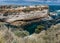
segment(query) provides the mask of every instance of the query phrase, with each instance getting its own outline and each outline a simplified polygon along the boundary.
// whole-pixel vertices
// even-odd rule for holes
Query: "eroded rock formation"
[[[49,14],[49,9],[48,6],[45,5],[37,5],[37,6],[24,6],[24,7],[10,8],[10,9],[3,9],[8,12],[5,12],[4,14],[0,14],[1,16],[0,16],[0,19],[2,19],[2,21],[7,22],[7,23],[11,23],[11,24],[19,24],[20,23],[20,24],[24,24],[24,23],[36,22],[36,21],[40,21],[41,19],[43,19],[43,18],[48,18],[50,16],[48,15]],[[15,12],[12,12],[14,10]],[[18,11],[17,13],[16,11]],[[16,21],[18,21],[16,22]],[[18,22],[18,23],[17,23]]]

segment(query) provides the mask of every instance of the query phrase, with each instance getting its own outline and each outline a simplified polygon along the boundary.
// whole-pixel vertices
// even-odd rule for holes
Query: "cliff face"
[[[37,27],[38,24],[41,24],[39,23],[41,20],[51,20],[49,15],[48,15],[49,14],[49,9],[48,6],[40,5],[40,6],[29,6],[29,7],[24,6],[24,7],[18,7],[11,10],[11,8],[9,9],[8,10],[6,9],[5,10],[7,10],[7,12],[4,13],[4,14],[1,13],[0,17],[1,21],[6,22],[6,24],[5,25],[7,26],[7,28],[13,28],[14,29],[16,28],[16,29],[19,28],[20,29],[20,28],[27,29],[29,32],[31,29],[33,29],[33,31],[31,31],[32,34],[35,31],[35,26]],[[31,29],[30,30],[27,29],[27,27],[30,28],[31,27]],[[17,10],[21,10],[17,12]],[[35,23],[35,25],[33,25]],[[30,26],[31,24],[32,26]],[[14,10],[14,12],[13,11]],[[28,26],[27,26],[28,25]],[[26,27],[25,26],[26,26]],[[29,27],[30,26],[30,27]]]
[[[41,11],[35,11],[32,13],[23,13],[25,14],[21,13],[23,14],[16,15],[13,17],[9,18],[5,21],[10,22],[11,22],[19,20],[21,21],[22,19],[22,21],[25,20],[32,20],[40,18],[48,17],[48,10],[45,10]],[[35,12],[35,13],[34,14],[34,12]]]
[[[31,6],[27,7],[28,6],[14,8],[10,8],[8,9],[6,8],[0,11],[7,11],[4,13],[0,13],[0,17],[1,21],[3,21],[9,23],[13,25],[17,24],[17,26],[20,22],[20,24],[25,24],[35,22],[37,22],[44,18],[48,18],[49,17],[48,13],[49,15],[49,11],[48,6],[44,5],[39,5],[35,6]],[[14,11],[13,12],[13,10],[14,10]],[[18,22],[19,23],[17,23],[17,22]]]

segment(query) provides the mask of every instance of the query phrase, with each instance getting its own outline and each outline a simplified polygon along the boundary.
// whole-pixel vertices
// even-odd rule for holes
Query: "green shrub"
[[[37,26],[36,30],[35,28],[35,33],[40,33],[45,27],[43,25],[38,25],[40,26]]]
[[[29,34],[29,32],[25,31],[15,31],[14,34],[19,37],[22,37],[30,35]]]
[[[11,43],[18,43],[18,41],[17,40],[13,40],[13,42]]]

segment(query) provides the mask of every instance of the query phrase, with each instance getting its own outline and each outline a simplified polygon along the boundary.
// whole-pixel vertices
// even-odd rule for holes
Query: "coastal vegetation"
[[[11,29],[8,29],[5,25],[3,28],[5,29],[0,28],[0,43],[59,43],[60,41],[60,24],[55,24],[57,25],[52,25],[51,27],[46,30],[43,29],[46,28],[42,25],[38,25],[36,29],[38,29],[38,31],[37,32],[32,34],[33,35],[29,35],[29,32],[25,30],[19,31],[20,30],[11,31]],[[3,25],[3,23],[0,23],[0,25]]]
[[[14,9],[11,8],[13,8],[11,5],[9,9],[9,6],[7,11],[7,9],[5,10],[6,9],[1,10],[2,12],[0,12],[1,14],[3,12],[2,17],[0,19],[1,19],[0,22],[0,43],[60,43],[60,16],[57,14],[60,14],[60,13],[58,13],[56,12],[57,15],[53,15],[55,14],[54,11],[52,15],[48,13],[51,13],[47,10],[49,10],[48,7],[48,6],[43,7],[45,6],[41,7],[43,6],[35,6],[35,8],[29,8],[32,6],[29,7],[28,5],[27,8],[25,6],[21,8],[24,8],[22,10],[20,9],[19,11],[19,7],[22,7],[20,6],[17,8],[17,5]],[[44,16],[40,15],[41,13],[41,11]],[[18,19],[18,21],[16,17],[20,17]],[[8,18],[3,18],[3,17],[7,17]],[[24,18],[21,20],[19,19]],[[5,8],[4,5],[3,8]],[[18,9],[16,10],[15,8],[16,8]],[[8,21],[11,20],[13,21]],[[33,5],[32,7],[34,7]],[[46,14],[45,12],[46,10]],[[26,16],[26,20],[25,18]],[[27,9],[24,9],[25,8]],[[31,11],[33,12],[30,12]],[[32,14],[29,14],[30,13]],[[37,15],[39,16],[36,16]],[[37,17],[39,18],[36,18]]]
[[[38,25],[36,29],[35,28],[35,33],[39,33],[44,30],[45,27],[42,25]]]
[[[27,31],[22,31],[16,30],[18,31],[14,31],[14,34],[19,37],[24,37],[29,35],[29,32]]]

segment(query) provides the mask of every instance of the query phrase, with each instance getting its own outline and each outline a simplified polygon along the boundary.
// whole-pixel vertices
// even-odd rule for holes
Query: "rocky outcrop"
[[[48,6],[45,5],[29,6],[29,7],[28,6],[24,6],[24,7],[17,7],[17,8],[14,8],[15,12],[11,12],[10,10],[13,9],[13,8],[9,9],[8,10],[6,9],[5,10],[7,10],[7,12],[0,14],[0,18],[1,20],[0,21],[4,21],[4,22],[11,23],[11,24],[14,24],[14,25],[20,23],[20,24],[26,24],[26,23],[37,22],[40,21],[41,19],[43,19],[43,18],[48,18],[49,16],[48,14],[49,14],[49,9],[48,9]],[[16,12],[16,10],[20,10],[19,12]],[[17,23],[17,22],[19,22]],[[22,9],[22,10],[21,10]],[[12,10],[13,11],[13,10]],[[26,12],[25,12],[26,11]]]
[[[16,15],[13,17],[7,19],[6,21],[8,22],[12,22],[18,20],[31,20],[35,19],[48,17],[48,10],[44,10],[42,11],[35,11],[35,14],[33,11],[33,14],[29,13],[26,13],[22,14],[24,13],[17,15]]]

